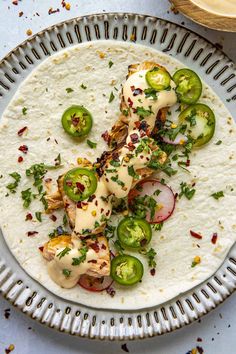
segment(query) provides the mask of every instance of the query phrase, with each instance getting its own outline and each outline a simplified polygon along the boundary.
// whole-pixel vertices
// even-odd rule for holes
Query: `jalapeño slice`
[[[96,176],[93,171],[90,170],[85,168],[74,168],[66,173],[63,183],[63,187],[66,194],[71,200],[76,201],[82,201],[86,199],[96,191],[97,187],[97,180]]]
[[[118,238],[120,242],[124,248],[129,248],[138,249],[142,247],[145,247],[151,240],[152,236],[152,232],[150,224],[144,219],[137,218],[131,217],[125,217],[119,224],[117,230]]]
[[[207,143],[211,139],[214,134],[215,128],[215,116],[212,110],[207,105],[198,103],[200,104],[191,105],[179,115],[179,120],[180,124],[187,124],[187,128],[186,132],[194,141],[194,147],[199,147]]]
[[[90,113],[87,109],[82,106],[76,105],[69,107],[63,114],[62,117],[62,125],[65,131],[70,135],[74,137],[83,137],[87,135],[90,131],[92,127],[92,117]]]
[[[153,69],[148,71],[146,74],[146,80],[149,85],[150,86],[157,91],[165,90],[166,89],[170,87],[171,78],[169,74],[166,70],[163,69],[158,67],[154,67]]]
[[[176,88],[176,92],[178,97],[181,102],[188,104],[192,104],[196,103],[201,95],[202,91],[202,84],[200,79],[197,74],[193,71],[189,69],[181,69],[177,71],[176,71],[173,77],[173,79],[177,87]]]
[[[142,278],[144,270],[143,271],[143,266],[139,259],[135,257],[128,255],[119,255],[111,260],[111,276],[117,283],[128,286],[129,285],[133,285],[140,281]]]

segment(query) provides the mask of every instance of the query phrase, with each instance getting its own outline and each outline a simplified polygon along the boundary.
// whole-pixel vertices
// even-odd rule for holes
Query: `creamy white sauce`
[[[80,239],[72,239],[72,243],[73,245],[70,250],[65,256],[59,257],[60,253],[65,249],[64,247],[57,250],[55,256],[53,260],[49,262],[47,266],[48,272],[53,281],[59,285],[64,288],[69,288],[73,287],[77,284],[79,279],[81,275],[86,273],[91,266],[89,262],[91,260],[97,260],[98,254],[91,248],[87,250],[86,256],[86,260],[78,265],[72,265],[73,261],[73,258],[79,258],[81,255],[80,249],[82,245]],[[67,276],[63,273],[63,269],[69,271],[69,276]]]
[[[138,107],[142,107],[146,110],[150,110],[151,113],[143,119],[148,125],[148,130],[151,132],[154,128],[157,115],[161,108],[172,106],[176,103],[177,99],[175,91],[175,84],[171,80],[171,89],[157,92],[157,99],[147,98],[145,95],[144,90],[149,88],[145,76],[148,70],[142,70],[130,76],[124,85],[123,90],[124,99],[126,104],[129,109],[129,121],[128,134],[125,145],[119,150],[119,167],[113,166],[109,161],[104,169],[104,174],[98,181],[97,189],[91,202],[87,200],[77,204],[76,212],[75,225],[73,236],[74,238],[91,233],[100,226],[104,225],[111,215],[112,211],[111,197],[114,196],[118,198],[123,198],[127,196],[132,186],[134,178],[128,172],[128,167],[132,166],[135,172],[139,169],[146,167],[151,158],[152,150],[136,153],[136,149],[143,138],[147,138],[147,134],[142,135],[135,123],[140,122],[140,117],[136,112]],[[88,250],[85,261],[78,266],[72,266],[72,259],[78,257],[80,253],[78,245],[74,245],[70,252],[61,258],[57,256],[62,250],[58,250],[53,260],[48,265],[48,270],[49,274],[54,281],[61,286],[66,288],[70,288],[76,285],[81,274],[85,274],[91,265],[87,262],[94,257],[94,251]],[[69,277],[65,277],[63,273],[63,269],[69,269],[71,272]],[[134,143],[131,138],[134,133],[139,141]],[[141,89],[138,95],[134,94],[134,89]],[[128,149],[131,142],[134,150]],[[127,156],[132,154],[131,159]]]
[[[236,17],[236,0],[191,0],[192,2],[203,9],[218,15],[221,15],[229,17]]]

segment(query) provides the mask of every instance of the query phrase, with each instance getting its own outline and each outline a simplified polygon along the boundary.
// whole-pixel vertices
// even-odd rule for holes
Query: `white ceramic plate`
[[[0,113],[2,113],[13,96],[18,87],[34,68],[50,55],[73,45],[94,40],[132,41],[158,50],[175,57],[185,65],[198,72],[207,84],[219,95],[233,115],[236,107],[236,71],[233,63],[221,52],[211,44],[196,34],[174,24],[153,17],[131,14],[102,14],[77,18],[51,27],[43,31],[21,44],[4,58],[0,63]],[[46,325],[65,332],[90,338],[111,339],[127,339],[142,338],[162,334],[181,327],[197,319],[215,307],[236,289],[236,247],[233,248],[218,271],[205,282],[188,292],[158,307],[143,310],[122,312],[118,311],[92,309],[66,301],[54,295],[27,275],[11,254],[4,241],[0,236],[0,290],[5,297],[24,312],[33,318]]]

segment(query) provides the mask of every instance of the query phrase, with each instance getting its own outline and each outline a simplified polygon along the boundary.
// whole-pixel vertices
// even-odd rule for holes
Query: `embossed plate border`
[[[215,274],[206,281],[190,291],[179,296],[166,303],[155,308],[133,311],[114,311],[94,309],[66,301],[54,295],[27,275],[14,258],[1,236],[0,241],[0,291],[4,297],[26,314],[49,327],[75,335],[89,338],[125,340],[150,337],[163,334],[174,330],[192,322],[211,310],[231,294],[236,288],[236,248],[233,247],[222,265]],[[227,56],[206,40],[198,35],[178,25],[153,17],[143,15],[110,13],[86,16],[69,20],[46,29],[21,44],[6,56],[0,63],[0,115],[2,113],[13,96],[21,82],[26,78],[33,69],[49,56],[61,50],[77,44],[94,40],[111,40],[139,43],[158,50],[175,57],[185,65],[189,66],[203,78],[223,100],[233,116],[235,110],[236,96],[236,72],[234,64]]]

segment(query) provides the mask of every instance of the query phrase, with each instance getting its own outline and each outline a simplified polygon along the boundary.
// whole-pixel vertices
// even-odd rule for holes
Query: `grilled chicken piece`
[[[108,244],[107,239],[103,236],[98,236],[95,240],[89,239],[85,239],[86,246],[93,249],[97,253],[98,257],[96,263],[92,262],[88,264],[90,264],[90,268],[86,272],[88,275],[96,277],[108,276],[110,273],[110,253]],[[73,238],[69,235],[61,235],[50,240],[44,244],[42,252],[44,258],[48,261],[50,261],[54,259],[57,250],[62,249],[66,247],[73,248]]]
[[[121,113],[118,120],[117,121],[114,125],[111,130],[108,134],[108,145],[111,149],[112,148],[118,144],[122,143],[123,142],[124,144],[128,133],[128,127],[129,117],[124,115],[125,114]],[[139,71],[144,70],[150,70],[154,68],[155,67],[159,67],[163,69],[163,70],[167,70],[165,68],[158,64],[154,62],[149,62],[145,61],[145,62],[130,65],[128,68],[128,72],[127,79],[133,74]],[[162,121],[164,123],[166,119],[167,113],[167,108],[162,108],[159,112],[157,116],[157,119]],[[124,100],[123,94],[121,97],[120,111],[122,112],[128,109],[128,108]]]
[[[54,210],[59,209],[63,207],[63,203],[61,194],[58,190],[55,192],[50,194],[46,194],[45,197],[45,198],[47,202],[47,208],[46,213],[49,213],[53,211]]]

